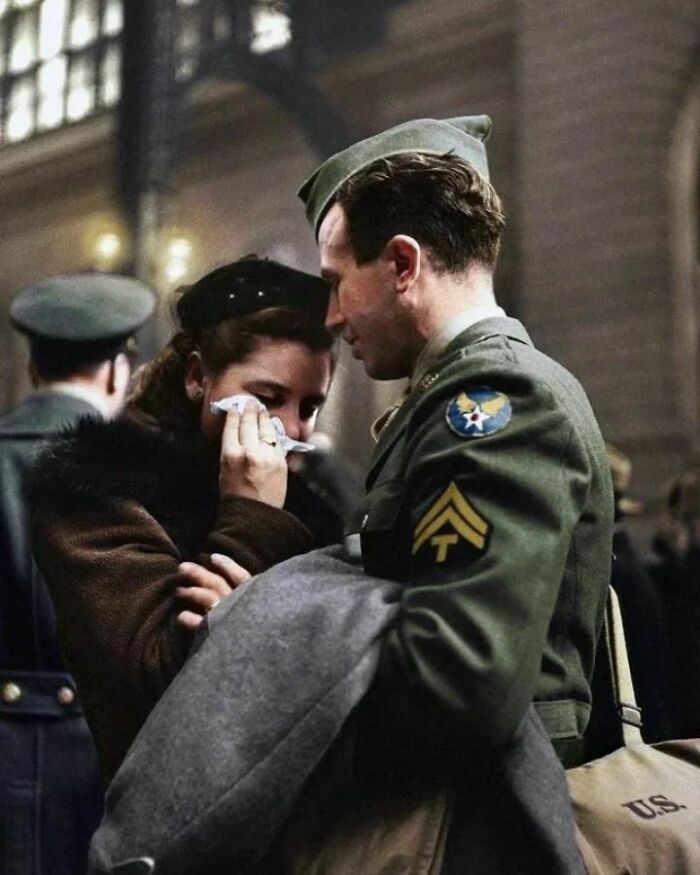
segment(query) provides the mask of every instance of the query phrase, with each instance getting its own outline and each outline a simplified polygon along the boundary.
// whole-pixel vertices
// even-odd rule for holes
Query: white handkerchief
[[[244,411],[246,404],[252,400],[261,408],[265,410],[265,405],[255,396],[244,394],[239,394],[223,398],[210,404],[211,413],[226,413],[234,408],[240,415]],[[292,439],[287,436],[280,418],[272,416],[271,422],[275,431],[278,444],[286,456],[290,451],[301,452],[311,452],[317,448],[312,444]]]

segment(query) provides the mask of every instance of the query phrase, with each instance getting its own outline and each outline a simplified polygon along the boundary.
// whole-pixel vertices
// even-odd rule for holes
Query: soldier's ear
[[[400,234],[393,237],[385,245],[383,255],[392,263],[396,279],[396,288],[399,293],[407,291],[420,275],[422,265],[420,244],[412,236]]]
[[[110,363],[107,388],[110,395],[122,396],[126,396],[131,374],[131,365],[128,356],[123,353],[119,353]]]
[[[29,377],[30,383],[33,389],[37,389],[41,385],[41,380],[38,372],[33,362],[29,361],[27,368],[27,372]]]

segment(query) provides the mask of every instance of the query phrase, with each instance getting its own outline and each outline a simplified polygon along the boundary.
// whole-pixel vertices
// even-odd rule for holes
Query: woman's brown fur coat
[[[175,596],[175,588],[186,583],[177,566],[186,559],[206,564],[212,551],[227,554],[253,574],[313,546],[310,532],[290,513],[253,500],[236,497],[219,498],[217,490],[217,459],[196,435],[181,431],[166,431],[134,419],[124,418],[109,423],[85,419],[39,461],[33,485],[33,550],[55,604],[61,643],[68,666],[75,676],[85,714],[93,734],[106,781],[112,777],[149,712],[186,659],[193,636],[176,623],[177,614],[186,606]]]

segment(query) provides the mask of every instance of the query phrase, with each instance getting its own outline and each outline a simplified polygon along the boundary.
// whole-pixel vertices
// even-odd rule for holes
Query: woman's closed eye
[[[261,393],[255,393],[255,397],[269,410],[274,409],[279,407],[283,404],[283,400],[278,397],[265,395]]]

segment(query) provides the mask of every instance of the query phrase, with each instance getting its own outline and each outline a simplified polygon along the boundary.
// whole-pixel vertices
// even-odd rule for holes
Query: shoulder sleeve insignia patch
[[[462,548],[466,548],[468,555],[474,558],[486,550],[492,526],[488,522],[461,493],[452,481],[419,521],[415,529],[412,552],[414,556],[426,545],[435,549],[434,561],[440,564],[449,559],[466,558]]]
[[[512,410],[509,398],[504,394],[486,387],[474,387],[460,393],[449,402],[446,412],[446,420],[450,429],[460,437],[475,438],[487,436],[505,428],[512,416]]]

